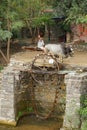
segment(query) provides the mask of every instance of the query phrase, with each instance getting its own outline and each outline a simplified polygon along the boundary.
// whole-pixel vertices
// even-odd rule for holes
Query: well
[[[32,62],[24,64],[25,63],[18,61],[13,60],[15,59],[11,59],[10,64],[4,69],[2,73],[3,73],[1,88],[0,93],[0,123],[14,125],[16,125],[19,118],[24,115],[29,114],[33,114],[37,116],[37,118],[42,119],[54,118],[57,120],[63,120],[60,118],[64,115],[65,103],[65,92],[64,77],[65,73],[61,74],[59,74],[60,65],[56,58],[51,55],[45,55],[41,54],[37,56],[36,56],[34,60]],[[42,63],[41,60],[45,62]],[[44,60],[43,58],[44,56]]]
[[[2,72],[2,77],[0,93],[0,123],[5,124],[16,125],[20,117],[27,114],[33,114],[38,117],[37,118],[41,119],[45,119],[52,118],[58,120],[62,120],[61,130],[65,130],[67,129],[74,128],[79,130],[79,128],[81,125],[80,117],[78,112],[80,108],[81,103],[80,102],[80,96],[87,93],[87,72],[78,71],[78,73],[75,69],[74,71],[70,71],[60,70],[61,66],[60,62],[55,59],[55,57],[49,56],[43,59],[43,55],[39,56],[35,57],[33,61],[28,63],[24,63],[20,61],[16,61],[15,59],[11,59],[10,63],[9,64]],[[44,65],[40,64],[40,60],[44,61]],[[47,60],[45,62],[45,59],[49,59]]]

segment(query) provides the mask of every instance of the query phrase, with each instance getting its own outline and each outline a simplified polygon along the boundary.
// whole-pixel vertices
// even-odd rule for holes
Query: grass
[[[1,69],[2,71],[4,67],[2,66],[0,66],[0,71],[1,73]]]

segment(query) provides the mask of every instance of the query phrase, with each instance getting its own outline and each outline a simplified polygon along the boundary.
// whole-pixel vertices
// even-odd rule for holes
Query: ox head
[[[65,48],[64,52],[66,57],[70,57],[68,56],[72,57],[74,54],[74,49],[73,51],[72,45],[66,45]]]

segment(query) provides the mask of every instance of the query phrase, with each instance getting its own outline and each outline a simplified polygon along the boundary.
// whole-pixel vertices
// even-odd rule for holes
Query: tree
[[[87,0],[68,0],[70,1],[66,0],[63,0],[59,1],[61,0],[56,0],[56,5],[54,4],[55,9],[56,11],[55,15],[59,16],[60,15],[64,15],[66,18],[66,24],[69,23],[87,23]]]
[[[22,25],[19,19],[18,20],[18,15],[16,9],[17,5],[17,1],[15,0],[5,0],[1,2],[0,7],[0,20],[2,23],[2,31],[5,32],[6,35],[7,33],[10,34],[12,33],[12,31],[14,28],[17,29],[20,27],[22,27]],[[9,36],[5,35],[7,36],[5,40],[8,42],[7,43],[7,54],[6,58],[3,59],[7,59],[6,60],[4,60],[9,62],[10,54],[10,40],[12,35],[7,35]],[[4,40],[3,38],[4,36],[4,33],[0,40]]]
[[[67,34],[69,34],[69,37],[71,37],[70,35],[72,35],[71,25],[73,24],[77,24],[82,23],[80,24],[87,23],[87,0],[60,0],[62,1],[58,0],[55,0],[55,3],[53,4],[54,10],[55,8],[54,15],[56,17],[61,17],[61,16],[65,17],[65,20],[61,23],[59,24],[61,24],[63,29],[65,30]]]
[[[2,41],[5,41],[6,39],[11,38],[12,34],[12,33],[6,30],[4,30],[1,28],[1,25],[0,25],[0,52],[5,61],[6,61],[6,63],[8,63],[8,60],[1,49],[1,44],[2,44]],[[1,24],[1,23],[0,23]]]
[[[51,6],[47,5],[47,1],[37,0],[25,0],[22,6],[19,4],[20,5],[16,7],[18,7],[18,13],[21,20],[23,20],[23,22],[25,26],[25,27],[29,29],[32,37],[32,42],[34,42],[36,32],[37,30],[39,35],[39,28],[43,25],[45,26],[47,24],[51,17],[50,15],[44,12],[44,10],[48,9],[46,8],[51,8]]]
[[[29,28],[32,38],[33,40],[35,37],[35,36],[36,31],[37,29],[39,34],[39,30],[40,26],[45,25],[50,19],[50,15],[45,13],[44,12],[45,9],[48,8],[47,1],[37,0],[24,0],[26,1],[22,0],[1,0],[0,9],[0,21],[2,21],[2,27],[3,31],[4,29],[12,33],[12,32],[17,31],[21,29],[23,27]],[[8,37],[7,42],[7,56],[6,56],[8,61],[9,61],[10,55],[10,37]]]

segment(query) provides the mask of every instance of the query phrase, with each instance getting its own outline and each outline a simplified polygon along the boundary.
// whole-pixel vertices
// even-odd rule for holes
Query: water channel
[[[0,130],[59,130],[59,129],[62,125],[62,121],[61,120],[59,121],[55,119],[51,119],[51,118],[46,120],[42,120],[38,119],[33,115],[28,115],[23,117],[18,121],[18,123],[16,127],[15,127],[4,125],[0,125]]]

